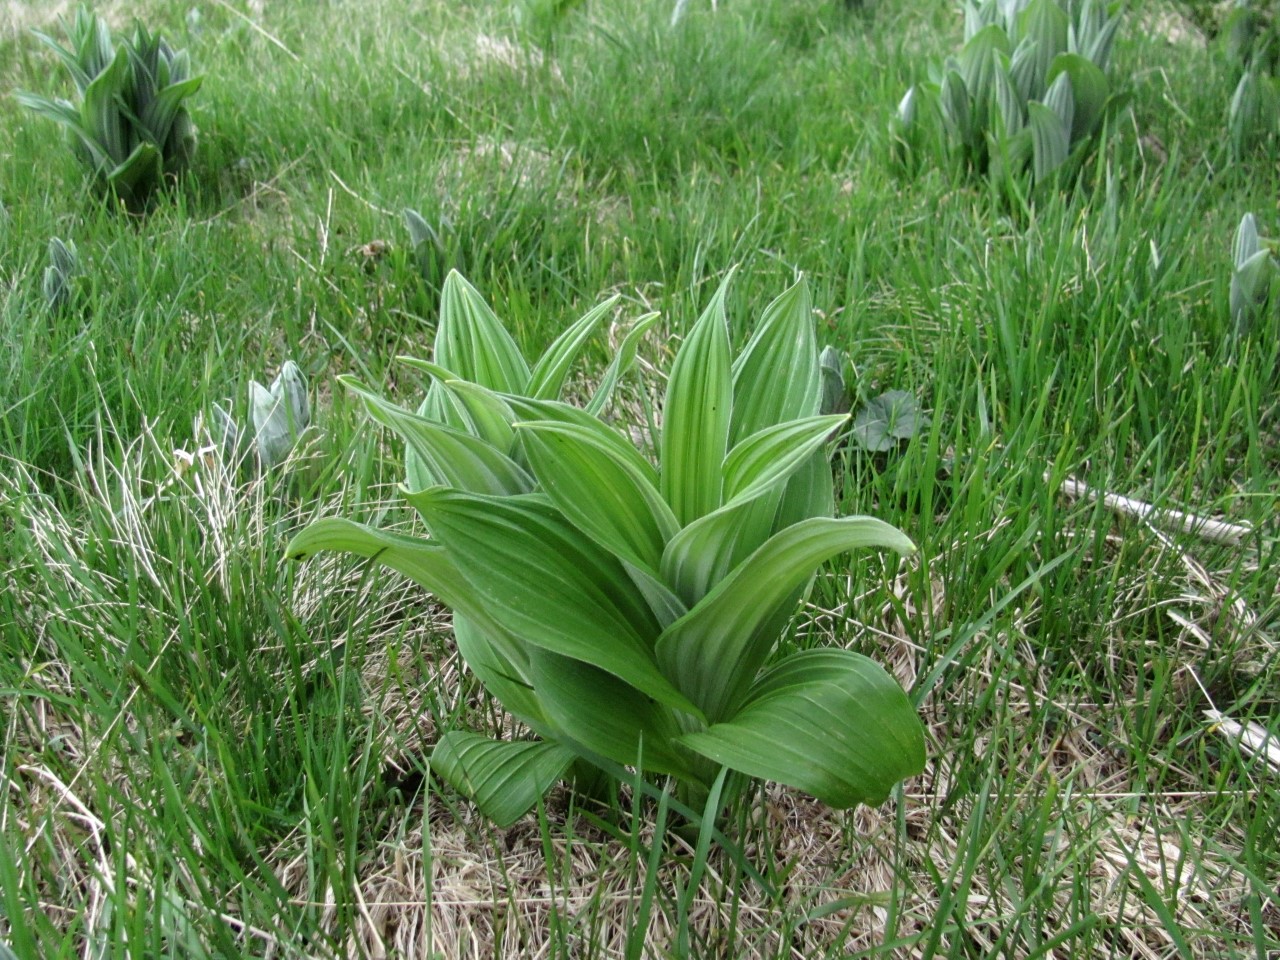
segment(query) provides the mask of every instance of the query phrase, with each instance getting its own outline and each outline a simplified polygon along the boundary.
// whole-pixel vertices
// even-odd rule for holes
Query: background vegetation
[[[959,44],[962,21],[948,2],[847,6],[830,0],[695,2],[672,30],[669,5],[627,0],[548,18],[484,3],[138,1],[99,8],[121,30],[135,15],[188,51],[205,83],[189,104],[201,143],[178,187],[143,218],[107,211],[52,124],[0,98],[0,771],[0,956],[271,957],[390,956],[1266,956],[1280,949],[1279,772],[1222,721],[1280,726],[1276,579],[1280,340],[1274,308],[1238,337],[1228,307],[1233,231],[1250,210],[1263,237],[1280,234],[1280,167],[1262,150],[1231,160],[1224,117],[1237,77],[1172,4],[1133,4],[1116,40],[1112,76],[1133,95],[1072,190],[1042,190],[1023,205],[951,170],[894,171],[889,123],[902,93]],[[509,830],[496,830],[425,775],[424,754],[454,724],[496,731],[508,723],[459,664],[443,615],[395,577],[337,557],[297,566],[281,561],[282,545],[311,518],[338,513],[386,526],[412,523],[392,497],[402,455],[331,384],[344,371],[412,403],[424,384],[393,356],[425,352],[444,268],[457,264],[535,355],[568,322],[611,293],[623,294],[622,320],[657,308],[665,321],[641,352],[654,370],[733,264],[742,264],[729,304],[738,346],[766,301],[803,271],[820,313],[820,340],[847,352],[857,403],[894,388],[915,395],[929,426],[887,453],[843,447],[835,459],[841,507],[900,525],[921,548],[909,564],[831,566],[796,623],[794,643],[837,643],[885,662],[909,689],[929,727],[929,766],[883,807],[838,815],[795,793],[769,788],[749,799],[729,831],[741,851],[689,849],[651,805],[588,809],[562,794]],[[196,420],[293,358],[311,380],[313,424],[284,470],[236,470]],[[0,13],[0,89],[66,96],[58,64],[24,28],[55,30],[60,4],[7,4]],[[1060,493],[1064,479],[1253,529],[1228,545],[1115,515],[1101,502]],[[74,243],[79,262],[63,309],[49,309],[41,285],[53,236]],[[410,206],[441,231],[443,254],[425,260],[412,250],[401,212]],[[637,423],[640,392],[614,412]]]

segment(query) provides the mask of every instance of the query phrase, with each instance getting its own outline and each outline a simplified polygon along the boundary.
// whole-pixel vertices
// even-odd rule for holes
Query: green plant
[[[260,469],[269,469],[284,462],[300,436],[310,424],[310,405],[306,379],[295,362],[289,359],[282,366],[280,371],[269,387],[252,380],[249,386],[249,417],[253,430],[251,436],[244,434],[231,413],[216,403],[212,409],[216,431],[228,456],[235,462],[245,458],[251,450]]]
[[[1037,183],[1063,168],[1071,169],[1089,147],[1108,113],[1119,103],[1107,74],[1111,48],[1120,21],[1118,5],[1098,0],[1015,0],[1009,2],[965,0],[965,44],[932,81],[911,87],[901,101],[894,121],[897,159],[911,168],[923,153],[958,161],[962,167],[1001,178],[1021,176],[1027,168]]]
[[[188,53],[174,50],[158,35],[152,35],[138,22],[131,35],[115,45],[107,23],[82,5],[71,23],[63,23],[69,46],[64,48],[48,35],[37,32],[37,36],[57,53],[76,85],[80,104],[24,93],[16,94],[22,105],[65,126],[77,156],[92,170],[96,184],[134,211],[142,210],[165,179],[181,171],[193,156],[197,134],[183,102],[200,88],[202,77],[191,77]]]
[[[1229,107],[1228,128],[1233,155],[1239,158],[1258,146],[1272,141],[1280,131],[1280,80],[1277,76],[1277,68],[1280,64],[1280,3],[1237,0],[1222,24],[1223,41],[1229,57],[1241,74]]]
[[[42,283],[42,291],[49,308],[54,311],[59,311],[67,307],[71,301],[73,293],[73,280],[80,271],[78,254],[74,242],[69,241],[65,242],[54,236],[48,243],[48,255],[49,263],[43,274]]]
[[[1246,333],[1260,314],[1264,312],[1271,298],[1273,285],[1280,276],[1280,267],[1267,244],[1259,236],[1253,213],[1246,213],[1239,224],[1233,243],[1233,268],[1230,287],[1229,309],[1237,334]]]
[[[532,369],[477,292],[453,272],[445,283],[433,362],[409,361],[435,377],[418,415],[345,378],[375,419],[396,430],[411,452],[403,494],[422,516],[431,538],[414,538],[335,518],[318,521],[294,538],[286,552],[295,559],[325,549],[372,557],[417,581],[453,610],[456,642],[473,673],[539,739],[502,741],[455,729],[440,736],[430,767],[502,825],[515,820],[575,763],[609,770],[625,764],[676,779],[681,799],[696,806],[713,797],[722,766],[736,772],[734,788],[754,777],[785,782],[838,807],[881,802],[895,783],[923,768],[923,730],[900,686],[878,664],[843,649],[778,650],[778,642],[820,563],[859,547],[886,547],[908,554],[913,545],[901,531],[870,517],[835,518],[832,483],[824,447],[846,416],[820,416],[821,378],[807,287],[799,282],[770,305],[745,350],[732,357],[725,311],[726,280],[684,341],[669,373],[654,461],[597,415],[620,366],[616,357],[604,385],[584,410],[556,400],[570,361],[599,318],[600,307],[569,328]]]

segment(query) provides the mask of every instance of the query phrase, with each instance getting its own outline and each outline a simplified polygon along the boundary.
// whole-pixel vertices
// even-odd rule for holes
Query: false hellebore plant
[[[585,409],[558,400],[572,360],[614,301],[602,304],[567,330],[532,368],[482,298],[455,271],[445,281],[433,362],[407,360],[435,378],[418,413],[397,407],[347,377],[373,418],[400,434],[409,452],[404,497],[418,510],[431,536],[423,540],[334,518],[311,524],[286,549],[296,559],[321,550],[343,550],[376,559],[418,582],[453,610],[457,647],[478,679],[539,739],[503,741],[456,729],[442,734],[431,757],[431,768],[502,826],[521,816],[577,762],[616,771],[620,765],[675,778],[680,799],[695,805],[713,796],[722,767],[738,773],[735,786],[760,777],[796,787],[837,807],[882,802],[896,782],[922,769],[923,729],[901,687],[876,662],[845,649],[808,649],[776,655],[779,639],[822,562],[856,548],[914,549],[901,531],[872,517],[836,518],[825,446],[848,416],[820,416],[821,377],[807,289],[799,282],[768,307],[745,350],[732,356],[722,286],[679,349],[668,379],[655,464],[598,414],[652,316],[634,327]]]
[[[1119,22],[1119,5],[1098,0],[964,0],[965,42],[957,56],[948,58],[936,80],[912,87],[899,103],[895,129],[898,157],[910,167],[922,152],[957,158],[963,166],[987,173],[999,183],[1007,176],[1018,177],[1029,167],[1034,182],[1043,181],[1060,168],[1070,168],[1084,155],[1107,114],[1119,104],[1107,75],[1111,47]]]
[[[196,134],[184,101],[199,89],[203,77],[190,77],[190,63],[186,51],[173,51],[165,40],[136,23],[131,37],[123,37],[117,47],[106,22],[81,5],[72,23],[64,25],[69,47],[64,48],[49,36],[36,31],[36,36],[56,52],[75,83],[79,104],[25,93],[16,94],[20,103],[66,127],[74,153],[92,170],[98,186],[119,198],[131,212],[141,211],[167,176],[178,173],[194,154]]]

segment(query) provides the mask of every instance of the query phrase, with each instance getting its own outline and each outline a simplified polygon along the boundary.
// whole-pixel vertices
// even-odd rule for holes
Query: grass
[[[1276,542],[1279,341],[1275,311],[1236,341],[1226,311],[1231,234],[1245,210],[1275,236],[1277,169],[1264,155],[1228,166],[1222,128],[1230,81],[1212,51],[1165,35],[1174,11],[1151,0],[1130,11],[1116,54],[1134,96],[1075,190],[1012,207],[978,184],[933,168],[904,180],[888,166],[887,120],[902,91],[958,42],[959,21],[943,2],[851,12],[834,2],[696,4],[673,33],[667,4],[591,5],[545,36],[528,36],[501,5],[354,3],[188,5],[152,0],[104,7],[117,27],[135,13],[188,47],[207,82],[191,106],[203,139],[191,175],[143,221],[101,211],[51,126],[0,99],[0,571],[0,744],[0,956],[273,957],[1275,956],[1280,947],[1278,772],[1213,727],[1204,710],[1278,730]],[[708,852],[673,829],[671,798],[633,782],[610,809],[557,792],[538,813],[501,832],[427,777],[425,759],[438,730],[510,726],[459,661],[440,611],[394,577],[336,558],[291,567],[279,559],[287,537],[311,518],[339,513],[386,526],[412,522],[393,494],[401,457],[331,384],[348,371],[412,403],[423,382],[392,358],[430,343],[439,276],[423,278],[401,216],[407,206],[448,227],[450,254],[533,352],[607,293],[623,293],[625,318],[661,309],[667,326],[645,346],[649,360],[668,350],[731,264],[742,263],[730,305],[739,344],[763,302],[801,270],[810,278],[824,341],[848,351],[858,398],[904,388],[931,414],[929,429],[889,455],[842,447],[834,459],[842,510],[872,512],[906,529],[922,550],[903,568],[872,560],[827,571],[787,642],[849,645],[887,663],[912,694],[929,726],[929,766],[884,807],[840,814],[780,787],[758,787]],[[316,424],[287,471],[258,479],[223,462],[193,419],[293,357],[311,377]],[[1102,503],[1058,494],[1066,477],[1158,505],[1254,526],[1230,546],[1113,515]],[[51,26],[32,4],[0,40],[0,87],[53,93],[63,81],[22,25]],[[75,240],[85,267],[68,313],[48,313],[39,286],[52,235]]]

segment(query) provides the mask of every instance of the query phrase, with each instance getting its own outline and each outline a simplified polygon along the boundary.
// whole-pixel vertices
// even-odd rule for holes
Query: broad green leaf
[[[447,606],[458,607],[466,604],[470,589],[466,581],[441,545],[422,538],[407,536],[373,528],[343,518],[325,518],[311,524],[291,539],[285,550],[286,559],[302,560],[320,551],[344,552],[375,560],[416,582]]]
[[[1047,78],[1050,67],[1056,55],[1067,50],[1068,34],[1070,20],[1067,13],[1056,0],[1032,0],[1018,16],[1019,38],[1030,38],[1035,43],[1034,56],[1029,66],[1030,73],[1028,98],[1039,99],[1047,88]]]
[[[89,130],[115,164],[122,164],[133,150],[119,103],[121,92],[129,66],[127,53],[122,46],[118,51],[109,68],[95,78],[86,89],[81,111]]]
[[[663,554],[661,566],[662,580],[668,583],[686,606],[694,606],[738,564],[757,549],[769,538],[782,494],[778,492],[749,500],[741,499],[699,519],[681,529],[669,542]]]
[[[398,356],[396,360],[426,372],[433,377],[433,388],[438,387],[447,398],[438,394],[423,404],[418,414],[447,423],[488,442],[509,457],[514,446],[514,435],[511,426],[516,417],[508,404],[498,393],[466,380],[459,375],[435,363],[407,356]]]
[[[1120,24],[1120,16],[1108,13],[1104,0],[1085,0],[1085,12],[1080,19],[1080,29],[1073,31],[1069,31],[1068,50],[1082,55],[1103,71],[1107,70],[1114,38]]]
[[[684,527],[669,541],[662,557],[661,574],[685,604],[695,604],[736,565],[762,545],[776,529],[775,520],[784,497],[783,485],[808,466],[810,460],[823,445],[832,431],[848,418],[843,416],[809,418],[768,428],[739,444],[726,460],[726,505]],[[825,459],[820,457],[829,498],[832,483]]]
[[[915,548],[902,531],[871,517],[848,517],[839,519],[815,518],[804,520],[776,534],[721,581],[689,613],[662,633],[654,647],[664,674],[677,679],[683,692],[714,722],[732,714],[778,638],[773,634],[763,634],[760,628],[773,619],[778,607],[812,576],[818,564],[847,551],[864,547],[887,548],[906,554]]]
[[[673,590],[666,580],[652,570],[646,567],[639,567],[624,560],[623,566],[650,608],[661,629],[665,629],[688,612],[688,606]]]
[[[1105,74],[1091,62],[1078,54],[1066,53],[1058,56],[1052,63],[1048,77],[1051,84],[1057,82],[1057,77],[1064,73],[1069,77],[1073,101],[1073,110],[1071,126],[1071,141],[1075,142],[1091,135],[1100,123],[1105,111],[1110,91],[1110,86]]]
[[[982,29],[966,42],[957,59],[959,72],[969,93],[973,113],[972,122],[984,130],[988,125],[988,118],[994,92],[995,75],[1000,68],[998,57],[1010,53],[1008,36],[1000,26],[993,24]]]
[[[765,428],[739,442],[726,457],[723,467],[725,504],[751,499],[780,483],[792,474],[816,451],[821,448],[848,419],[846,414],[809,417]]]
[[[656,468],[644,458],[630,441],[615,429],[581,408],[558,401],[532,400],[524,397],[508,396],[506,400],[516,414],[519,422],[533,422],[542,421],[566,424],[590,433],[598,442],[608,446],[615,457],[628,464],[628,468],[637,471],[648,484],[657,487],[658,475]]]
[[[141,202],[149,192],[163,180],[163,161],[160,150],[157,146],[148,142],[139,142],[129,156],[117,166],[105,173],[106,182],[117,195],[130,202]]]
[[[407,207],[402,214],[410,236],[410,242],[415,251],[425,244],[441,250],[443,246],[437,231],[415,210]]]
[[[1040,103],[1033,101],[1028,104],[1029,116],[1029,127],[1032,137],[1032,157],[1034,178],[1037,182],[1042,181],[1065,162],[1069,153],[1069,131],[1055,111]]]
[[[621,560],[652,571],[658,570],[665,544],[677,531],[678,523],[656,488],[645,477],[640,456],[621,457],[613,444],[599,433],[610,429],[599,423],[591,430],[580,424],[546,421],[521,422],[517,427],[527,460],[542,489],[573,524]]]
[[[547,715],[532,685],[529,662],[529,648],[495,622],[476,621],[455,608],[453,619],[454,636],[458,651],[471,671],[507,711],[522,721],[542,737],[549,739],[558,738],[559,730]]]
[[[1025,105],[1030,98],[1041,96],[1043,88],[1037,86],[1036,70],[1039,61],[1040,47],[1032,38],[1026,37],[1016,46],[1010,60],[1009,75],[1021,103]]]
[[[1277,266],[1266,249],[1260,249],[1233,272],[1229,293],[1230,312],[1239,332],[1245,332],[1250,325],[1256,312],[1269,298],[1273,278],[1277,273]]]
[[[724,281],[678,351],[670,374],[662,413],[660,491],[683,526],[721,506],[721,465],[727,450],[733,399],[729,334],[724,302],[731,273]]]
[[[1019,95],[1007,66],[1002,64],[996,71],[993,78],[993,94],[995,106],[995,115],[1001,122],[1000,134],[1005,137],[1015,136],[1025,125],[1024,102]]]
[[[689,754],[674,745],[682,731],[673,712],[613,675],[581,661],[539,650],[532,653],[531,660],[535,689],[547,712],[569,738],[591,751],[621,764],[634,765],[641,759],[644,770],[696,780]]]
[[[81,96],[95,77],[103,71],[112,58],[110,42],[108,37],[105,59],[99,61],[95,58],[78,56],[76,51],[64,48],[52,37],[38,30],[32,30],[33,34],[43,43],[55,52],[72,78]]]
[[[490,444],[508,456],[512,456],[515,446],[515,436],[513,427],[516,417],[509,404],[497,393],[465,380],[454,380],[444,383],[445,388],[455,399],[465,415],[469,425],[469,432]]]
[[[538,399],[558,399],[572,364],[600,323],[609,314],[620,298],[615,295],[594,308],[563,332],[546,350],[533,369],[525,392],[531,397]]]
[[[1071,84],[1071,79],[1068,74],[1062,73],[1050,84],[1043,101],[1045,106],[1051,109],[1058,117],[1064,130],[1068,137],[1068,146],[1070,147],[1075,111],[1075,102]]]
[[[430,479],[430,486],[442,484],[477,493],[510,494],[526,492],[533,486],[533,480],[519,465],[486,441],[403,409],[378,396],[352,377],[344,376],[338,380],[363,400],[369,415],[401,436],[417,457],[421,474],[417,480]]]
[[[598,667],[667,705],[696,715],[697,709],[658,670],[649,640],[658,630],[656,618],[618,560],[569,523],[555,508],[536,497],[486,497],[438,487],[404,496],[422,514],[432,532],[448,549],[449,556],[468,583],[469,607],[481,609],[522,641]]]
[[[885,452],[895,448],[899,441],[911,439],[920,429],[928,424],[928,418],[919,408],[914,396],[906,391],[892,390],[873,398],[860,410],[854,422],[853,437],[863,449],[873,452]]]
[[[818,451],[787,481],[773,526],[773,530],[780,530],[800,521],[814,517],[829,518],[835,515],[834,489],[830,461],[824,451]]]
[[[475,288],[455,270],[449,273],[442,287],[439,325],[435,336],[433,360],[441,366],[456,372],[466,379],[500,392],[520,393],[525,391],[530,377],[530,371],[514,340]]]
[[[844,379],[844,366],[845,360],[843,354],[833,346],[826,346],[819,356],[821,390],[820,413],[828,415],[847,414],[849,410],[849,392]]]
[[[607,405],[619,381],[632,367],[641,340],[660,316],[657,312],[640,317],[629,329],[585,409],[591,415],[598,416]]]
[[[179,83],[174,83],[160,90],[141,112],[139,118],[144,130],[152,141],[159,146],[163,146],[178,115],[183,108],[182,101],[198,91],[203,81],[203,77],[194,77]]]
[[[560,744],[541,741],[498,741],[470,732],[454,730],[445,733],[436,744],[430,759],[431,770],[460,793],[469,798],[500,828],[509,827],[537,803],[540,798],[563,776],[575,758],[572,752]]]
[[[1257,230],[1256,219],[1251,212],[1246,212],[1242,218],[1234,238],[1232,251],[1234,267],[1238,269],[1257,254],[1261,248],[1260,238]]]
[[[808,650],[790,656],[763,675],[740,710],[728,720],[680,738],[685,745],[717,762],[746,774],[795,787],[836,808],[882,803],[897,782],[921,772],[925,762],[923,727],[899,684],[875,662],[846,650]]]
[[[941,90],[941,105],[949,126],[959,140],[967,146],[972,146],[974,141],[974,126],[972,116],[971,98],[962,78],[956,70],[949,70],[944,77]]]
[[[734,405],[730,437],[735,444],[767,427],[818,414],[821,402],[821,380],[811,301],[807,283],[800,279],[766,308],[754,333],[733,365]]]

